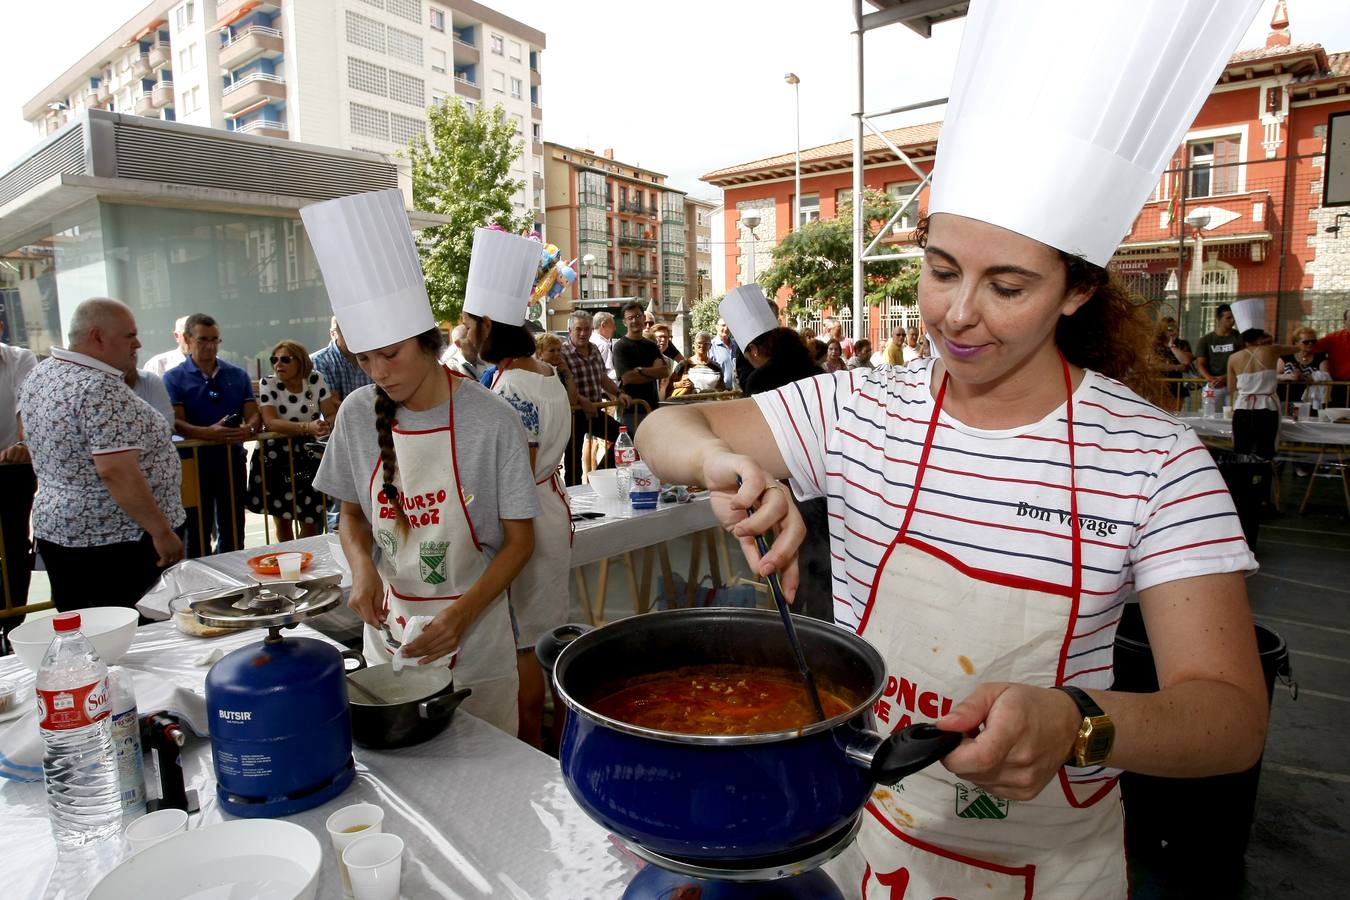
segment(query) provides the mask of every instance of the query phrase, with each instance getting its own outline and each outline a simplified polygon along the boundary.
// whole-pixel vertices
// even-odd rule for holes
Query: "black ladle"
[[[826,717],[814,678],[805,658],[780,581],[777,570],[767,576],[768,582],[796,659],[799,671],[805,683],[808,695],[819,721],[824,721]],[[765,537],[761,534],[755,537],[756,545],[761,557],[767,554],[769,546]],[[747,516],[754,514],[754,507],[746,507]],[[737,481],[739,487],[742,481],[738,475]]]

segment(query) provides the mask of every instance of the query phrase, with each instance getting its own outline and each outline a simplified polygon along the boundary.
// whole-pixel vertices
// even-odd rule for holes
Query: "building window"
[[[523,118],[518,114],[512,114],[511,117],[516,137],[523,137]]]
[[[802,194],[799,207],[800,216],[798,224],[799,226],[812,222],[818,221],[820,217],[819,193]]]
[[[385,7],[391,13],[412,22],[417,23],[421,21],[421,5],[420,0],[385,0]]]
[[[356,103],[350,103],[350,123],[351,131],[355,134],[368,137],[373,137],[385,140],[389,140],[389,120],[387,111],[377,108]]]
[[[467,114],[471,119],[476,112],[477,106],[476,102],[471,100],[463,100]]]
[[[532,133],[533,141],[537,143],[542,142],[542,127],[540,123],[533,123],[532,128]]]
[[[388,96],[387,70],[383,67],[354,57],[348,57],[348,84],[351,89],[360,91],[382,97]]]
[[[889,196],[895,200],[897,204],[902,203],[919,187],[919,182],[894,182],[885,185],[885,189]],[[918,205],[918,199],[917,194],[894,224],[895,229],[910,229],[915,227],[917,219]]]
[[[433,91],[431,95],[431,104],[434,106],[439,106],[444,103],[446,99],[446,95]]]
[[[446,74],[447,56],[446,51],[435,48],[430,48],[429,51],[431,69],[435,72],[441,74]]]
[[[195,59],[196,43],[194,42],[179,52],[179,68],[183,74],[195,67]]]
[[[513,77],[510,79],[511,91],[511,97],[517,99],[521,99],[523,94],[523,88],[522,79]]]
[[[423,63],[423,43],[421,37],[390,26],[387,30],[388,34],[388,54],[419,66]]]
[[[425,106],[425,83],[422,79],[393,70],[389,71],[389,95],[392,99],[420,107]]]
[[[1188,142],[1187,149],[1190,171],[1189,195],[1195,198],[1237,193],[1239,188],[1239,173],[1240,139],[1235,136]]]
[[[445,32],[445,14],[443,10],[433,7],[429,9],[429,24],[432,29],[441,32]]]
[[[847,204],[851,201],[853,191],[849,188],[836,189],[835,197],[836,205],[836,216],[838,216]]]
[[[513,40],[510,43],[510,48],[511,52],[509,58],[513,61],[518,62],[522,62],[522,46],[520,42]]]
[[[422,119],[391,113],[390,118],[390,139],[396,143],[406,146],[415,140],[425,135],[425,123]]]
[[[491,52],[497,55],[504,55],[504,40],[501,34],[492,34],[490,37],[490,46]]]
[[[493,90],[499,93],[504,93],[505,87],[505,77],[503,73],[495,71],[491,73],[492,86]]]
[[[177,28],[180,32],[195,23],[195,0],[189,0],[177,9],[176,14],[176,20]]]
[[[380,53],[386,53],[385,27],[383,23],[348,10],[345,12],[346,40],[353,45]]]

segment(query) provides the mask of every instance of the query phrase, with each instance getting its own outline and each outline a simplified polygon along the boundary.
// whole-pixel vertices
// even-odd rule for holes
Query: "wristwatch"
[[[1080,767],[1098,766],[1105,763],[1112,749],[1115,736],[1115,726],[1110,716],[1083,690],[1070,686],[1057,686],[1053,689],[1064,692],[1074,701],[1083,717],[1067,763]]]

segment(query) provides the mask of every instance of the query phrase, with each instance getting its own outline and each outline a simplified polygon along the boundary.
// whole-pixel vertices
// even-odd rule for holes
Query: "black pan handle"
[[[564,648],[574,640],[587,632],[592,630],[593,626],[581,624],[570,623],[555,628],[541,636],[536,643],[535,652],[540,663],[551,678],[557,660]]]
[[[345,650],[340,653],[344,661],[344,673],[349,674],[366,668],[367,662],[361,652],[354,650]],[[347,667],[346,662],[354,662],[355,666]]]
[[[448,718],[462,702],[470,696],[472,692],[468,687],[460,690],[444,694],[422,701],[418,705],[418,711],[420,718],[428,720],[438,720]]]
[[[921,723],[903,728],[886,738],[869,731],[859,731],[849,738],[845,750],[851,762],[869,770],[873,780],[879,784],[892,785],[942,759],[962,742],[963,735],[959,732],[941,731],[931,724]]]

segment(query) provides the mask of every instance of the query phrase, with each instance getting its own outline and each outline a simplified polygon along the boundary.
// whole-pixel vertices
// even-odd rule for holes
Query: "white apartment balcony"
[[[540,105],[531,103],[531,111],[533,120],[538,121],[542,121],[542,109]]]
[[[95,96],[97,105],[106,104],[111,98],[112,94],[111,87],[107,81],[102,81],[96,90]]]
[[[136,96],[133,108],[135,114],[141,116],[151,116],[155,111],[151,92],[145,91]]]
[[[260,72],[254,72],[239,80],[224,87],[222,94],[222,110],[228,115],[259,103],[286,99],[286,89],[284,81],[281,77]]]
[[[530,84],[533,86],[539,86],[541,83],[541,76],[539,71],[534,68],[530,68]]]
[[[173,82],[169,81],[162,81],[157,83],[150,94],[152,105],[157,109],[174,105],[174,91]]]
[[[255,10],[266,12],[274,12],[278,10],[278,3],[273,0],[228,0],[217,0],[215,7],[216,11],[216,27],[220,27],[234,21],[247,12]]]
[[[475,100],[480,100],[482,95],[479,86],[465,79],[455,77],[455,93],[460,96]]]
[[[258,119],[235,127],[234,132],[270,137],[283,138],[288,138],[288,127],[286,123],[278,121],[265,119]]]
[[[132,73],[135,78],[145,78],[150,74],[151,68],[148,53],[141,53],[133,62],[131,68]]]
[[[282,32],[276,29],[259,25],[253,25],[236,32],[228,43],[222,45],[219,51],[219,62],[223,68],[236,69],[259,57],[276,58],[284,53],[284,41]]]
[[[481,52],[477,47],[456,37],[452,43],[452,49],[453,61],[456,66],[462,65],[477,64],[481,58]]]
[[[171,58],[171,52],[169,43],[165,42],[153,44],[148,52],[148,61],[151,68],[156,70],[164,66],[170,62]]]

